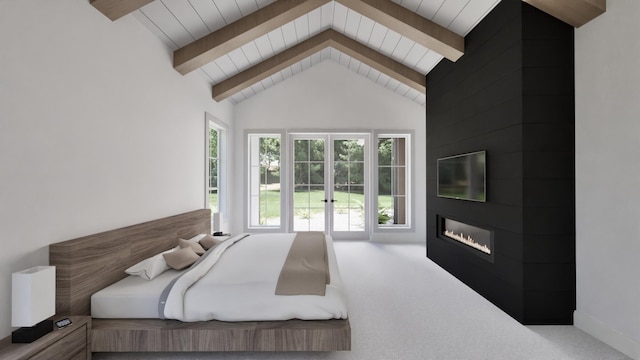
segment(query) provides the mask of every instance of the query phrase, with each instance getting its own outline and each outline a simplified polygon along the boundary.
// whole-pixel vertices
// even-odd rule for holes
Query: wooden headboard
[[[90,298],[93,293],[125,277],[124,269],[152,255],[176,246],[178,238],[189,238],[202,233],[211,233],[210,209],[201,209],[173,216],[53,244],[49,245],[49,263],[56,266],[56,314],[73,315],[90,315]]]

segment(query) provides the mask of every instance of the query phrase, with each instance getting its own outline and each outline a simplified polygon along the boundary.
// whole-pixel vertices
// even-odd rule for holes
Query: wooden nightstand
[[[50,333],[30,344],[17,344],[11,343],[11,337],[0,340],[0,360],[9,359],[15,360],[20,359],[61,359],[80,360],[91,359],[91,318],[88,316],[68,316],[73,324],[61,329],[55,329]],[[52,320],[56,321],[66,317],[55,315]]]

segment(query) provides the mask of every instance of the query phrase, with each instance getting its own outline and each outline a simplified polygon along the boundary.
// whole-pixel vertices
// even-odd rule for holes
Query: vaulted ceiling
[[[426,103],[426,74],[441,61],[455,61],[464,54],[464,38],[501,0],[208,0],[91,0],[91,4],[113,20],[131,13],[162,41],[173,53],[175,70],[183,74],[195,72],[212,85],[212,97],[217,101],[227,99],[236,104],[326,60],[335,61],[377,84],[423,105]],[[595,0],[563,0],[571,2],[592,2]]]

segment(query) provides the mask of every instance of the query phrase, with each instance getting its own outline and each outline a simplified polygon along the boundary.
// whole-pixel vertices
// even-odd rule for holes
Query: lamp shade
[[[37,266],[18,272],[12,274],[12,326],[17,327],[31,327],[55,314],[55,266]]]
[[[212,216],[212,232],[215,232],[220,230],[220,214],[219,212],[215,212]]]

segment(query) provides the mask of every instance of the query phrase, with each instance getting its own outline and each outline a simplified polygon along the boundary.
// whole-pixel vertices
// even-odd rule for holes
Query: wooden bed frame
[[[311,321],[295,320],[281,321],[229,322],[213,321],[189,323],[172,320],[140,319],[92,319],[91,346],[92,352],[178,352],[201,351],[346,351],[351,349],[351,333],[349,320],[315,320]],[[203,209],[49,245],[49,265],[56,265],[56,314],[61,315],[90,315],[90,298],[93,293],[125,277],[124,270],[145,258],[176,246],[178,238],[189,238],[201,233],[210,233],[210,210]]]

